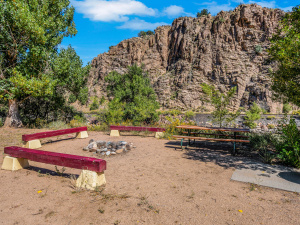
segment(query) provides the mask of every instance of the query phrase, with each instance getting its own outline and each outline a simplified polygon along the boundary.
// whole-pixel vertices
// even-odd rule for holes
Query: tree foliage
[[[155,33],[153,31],[149,30],[147,31],[141,31],[138,33],[138,37],[143,37],[147,35],[152,35]]]
[[[203,83],[202,85],[201,83],[202,90],[207,96],[208,97],[208,101],[213,105],[215,109],[212,113],[213,118],[213,122],[217,123],[220,127],[222,127],[227,115],[229,115],[229,112],[228,108],[230,101],[233,97],[236,92],[236,87],[231,88],[227,93],[219,93],[221,92],[214,87],[214,86]],[[235,118],[240,114],[240,110],[239,110],[235,113],[231,113],[231,117],[235,117]],[[228,122],[232,122],[233,121],[229,118]]]
[[[147,73],[144,73],[142,69],[136,65],[132,65],[134,66],[128,67],[128,72],[124,74],[120,74],[115,71],[111,72],[106,78],[105,76],[105,81],[108,82],[107,91],[109,97],[113,97],[113,100],[108,103],[109,109],[107,116],[110,123],[120,123],[123,121],[130,120],[135,124],[146,123],[150,123],[158,119],[158,113],[155,111],[159,108],[159,104],[156,100],[156,95],[150,83]]]
[[[251,128],[254,128],[258,125],[255,122],[255,121],[260,119],[261,117],[262,109],[254,102],[252,106],[250,108],[246,113],[245,120],[245,125]]]
[[[197,18],[199,18],[203,16],[205,16],[211,13],[207,11],[209,10],[205,9],[202,9],[204,10],[201,10],[201,12],[197,12]]]
[[[64,37],[75,35],[77,31],[73,20],[74,8],[69,6],[69,0],[46,1],[36,0],[27,1],[23,0],[16,1],[4,0],[0,0],[0,97],[9,100],[9,105],[19,105],[17,102],[31,97],[52,96],[58,82],[51,69],[51,57],[57,51],[57,47],[61,42]],[[15,119],[18,120],[18,111],[14,113]],[[14,107],[14,111],[18,109],[18,107]],[[9,113],[8,118],[12,116]]]
[[[278,63],[278,68],[275,72],[271,73],[273,83],[272,88],[275,92],[277,97],[284,98],[286,101],[291,102],[298,106],[300,106],[300,41],[300,5],[293,8],[291,13],[286,13],[281,23],[281,26],[276,35],[273,36],[271,40],[271,46],[269,50],[270,58]]]

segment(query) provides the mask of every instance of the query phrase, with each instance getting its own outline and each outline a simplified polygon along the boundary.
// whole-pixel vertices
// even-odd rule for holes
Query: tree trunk
[[[9,111],[4,124],[4,127],[16,127],[18,128],[23,126],[21,119],[19,114],[18,103],[16,99],[12,99],[14,100],[9,100]]]

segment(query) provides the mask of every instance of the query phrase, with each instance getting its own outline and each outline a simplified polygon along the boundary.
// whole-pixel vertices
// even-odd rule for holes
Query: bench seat
[[[201,137],[187,136],[173,135],[174,138],[179,139],[186,139],[203,140],[216,141],[233,142],[239,142],[250,143],[250,141],[249,140],[235,139],[228,139],[212,138]]]

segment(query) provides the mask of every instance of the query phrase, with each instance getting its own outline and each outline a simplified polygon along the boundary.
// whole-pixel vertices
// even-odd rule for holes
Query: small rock
[[[123,152],[123,149],[119,149],[115,151],[117,152],[115,153],[117,153],[119,154]]]
[[[96,153],[101,153],[102,150],[100,149],[96,149]]]
[[[111,151],[114,152],[117,150],[113,148],[112,147]]]
[[[94,146],[93,142],[92,144],[91,142],[87,147],[88,149],[92,149]]]
[[[89,144],[93,142],[95,142],[94,139],[90,139]]]
[[[97,141],[96,143],[98,148],[105,147],[106,146],[106,142],[104,141]]]
[[[111,154],[110,150],[109,152],[108,150],[106,153],[107,156]]]
[[[90,149],[88,147],[84,147],[83,149],[84,151],[88,151]]]
[[[118,153],[114,152],[111,152],[111,155],[116,155]]]
[[[106,155],[106,153],[105,152],[101,152],[101,155]]]
[[[109,150],[107,148],[103,148],[102,147],[101,152],[107,152]]]

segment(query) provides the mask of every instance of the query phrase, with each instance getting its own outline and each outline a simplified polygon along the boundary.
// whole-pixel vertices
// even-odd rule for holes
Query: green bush
[[[99,102],[97,97],[94,97],[92,104],[90,106],[90,110],[95,110],[99,108]]]
[[[277,145],[278,157],[284,164],[295,167],[300,168],[300,133],[297,127],[297,125],[294,119],[290,119],[289,123],[283,122],[284,123],[280,126],[281,138],[281,142]]]
[[[105,99],[103,95],[100,100],[100,105],[103,105],[105,101]]]
[[[76,96],[72,93],[71,93],[68,100],[69,103],[74,103],[76,100]]]
[[[191,118],[195,116],[195,113],[192,111],[187,111],[185,114],[186,118],[190,119]]]
[[[266,163],[271,163],[272,161],[276,156],[276,146],[278,142],[278,136],[274,135],[270,133],[266,133],[262,134],[252,133],[254,134],[251,134],[249,139],[250,141],[250,146],[253,151],[258,151],[260,158]]]
[[[87,103],[88,97],[88,88],[86,87],[82,88],[81,87],[78,97],[78,99],[82,105],[85,105]]]
[[[155,110],[159,109],[159,104],[156,100],[157,97],[151,85],[150,80],[147,73],[143,72],[141,68],[136,65],[132,65],[134,66],[128,67],[128,72],[125,74],[120,74],[115,71],[111,72],[108,76],[105,77],[105,80],[108,84],[107,89],[109,97],[110,96],[114,98],[108,105],[108,109],[107,118],[109,123],[113,124],[118,123],[129,120],[134,124],[139,124],[143,123],[148,124],[152,123],[158,120],[158,112]]]
[[[287,114],[288,113],[292,110],[292,106],[287,103],[283,104],[283,110],[282,108],[283,113]]]
[[[63,121],[57,120],[59,121],[54,121],[49,123],[47,126],[47,128],[51,129],[52,130],[56,130],[70,128],[70,126]]]
[[[253,121],[259,120],[261,117],[261,108],[255,103],[253,103],[253,104],[250,108],[246,113],[244,124],[250,128],[252,129],[256,127],[258,125]]]
[[[255,48],[255,52],[257,53],[261,53],[262,51],[262,46],[260,45],[256,45]]]
[[[201,16],[205,16],[209,14],[210,14],[210,11],[209,13],[207,9],[203,9],[203,10],[200,11],[202,12],[197,12],[197,18],[200,18]]]

